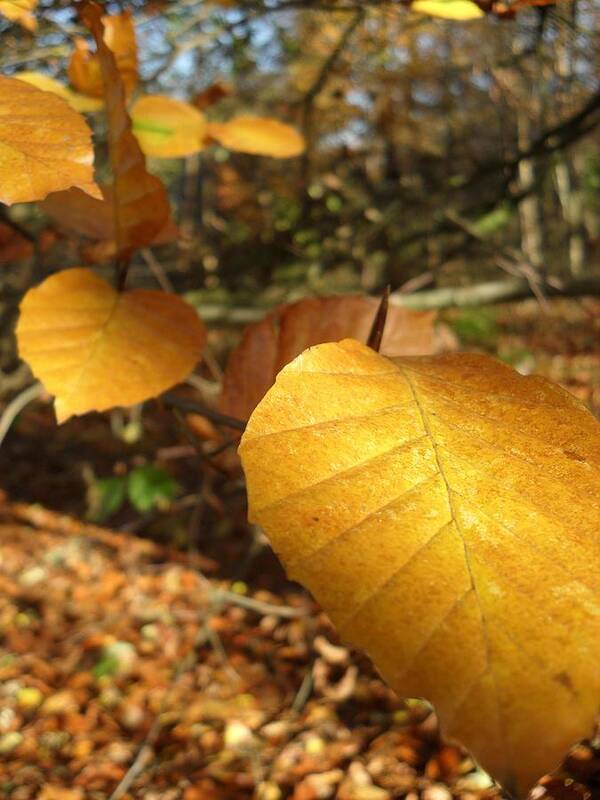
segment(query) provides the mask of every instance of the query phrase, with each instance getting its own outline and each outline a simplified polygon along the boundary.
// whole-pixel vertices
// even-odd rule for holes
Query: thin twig
[[[44,390],[42,384],[36,382],[15,396],[11,402],[5,408],[0,418],[0,446],[1,446],[14,421],[20,412],[31,402],[41,396]]]
[[[246,430],[247,422],[227,415],[222,414],[204,405],[198,401],[190,400],[173,393],[167,392],[159,398],[165,405],[185,411],[199,414],[216,423],[222,425],[242,431]]]
[[[379,305],[371,328],[367,342],[367,346],[379,353],[385,329],[389,305],[390,289],[389,283],[385,288]]]
[[[211,598],[216,602],[220,603],[237,605],[264,615],[271,615],[284,618],[296,618],[306,616],[310,613],[307,609],[289,607],[276,605],[261,601],[242,595],[230,591],[218,589],[210,589]]]

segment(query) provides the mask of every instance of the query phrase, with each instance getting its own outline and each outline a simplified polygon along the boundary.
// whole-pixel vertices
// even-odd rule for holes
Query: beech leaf
[[[139,403],[164,391],[187,376],[199,359],[205,339],[205,329],[193,308],[177,296],[163,292],[139,289],[118,293],[108,284],[85,268],[73,268],[54,274],[38,286],[28,291],[22,302],[16,332],[20,354],[48,391],[56,397],[55,408],[58,421],[62,422],[72,415]]]
[[[283,158],[295,157],[303,153],[305,149],[305,141],[303,137],[295,128],[273,119],[250,116],[240,116],[224,123],[209,123],[207,131],[210,136],[228,149],[245,153]]]
[[[292,579],[305,583],[330,616],[344,639],[367,652],[390,685],[402,696],[426,698],[434,704],[445,732],[468,746],[484,768],[520,797],[562,758],[573,743],[591,733],[600,697],[600,424],[580,402],[560,388],[538,377],[524,377],[488,356],[464,354],[388,359],[351,339],[309,349],[287,366],[251,418],[239,449],[247,479],[251,520],[263,526]]]
[[[476,3],[471,0],[415,0],[411,6],[412,10],[429,16],[459,21],[466,21],[480,18],[485,16],[484,12]]]
[[[207,127],[204,115],[188,103],[161,95],[148,95],[137,100],[131,110],[134,132],[144,153],[150,156],[166,158],[184,157],[198,152],[204,148]]]
[[[0,76],[0,202],[7,204],[40,200],[50,193],[76,186],[92,196],[99,196],[99,190],[93,181],[93,153],[90,130],[82,116],[76,112],[61,98],[16,79]]]
[[[153,242],[158,233],[170,223],[170,208],[166,189],[160,180],[147,171],[144,156],[132,131],[131,120],[127,111],[124,85],[113,54],[103,39],[103,19],[100,7],[94,2],[83,2],[80,13],[83,21],[89,28],[96,42],[98,60],[102,71],[108,130],[107,134],[110,160],[113,176],[113,200],[115,223],[116,254],[118,259],[129,259],[134,251]]]

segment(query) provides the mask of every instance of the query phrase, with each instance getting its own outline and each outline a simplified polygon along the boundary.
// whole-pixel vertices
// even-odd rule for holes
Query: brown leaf
[[[366,341],[378,307],[378,300],[357,295],[308,298],[276,309],[263,320],[248,327],[240,344],[231,354],[225,372],[219,408],[223,413],[246,420],[273,383],[278,372],[308,347],[329,341],[335,341],[348,337]],[[388,355],[426,355],[436,351],[434,328],[435,313],[413,311],[390,305],[381,348],[382,353]]]
[[[126,108],[125,88],[113,54],[103,39],[104,29],[101,8],[96,3],[86,0],[80,7],[81,18],[90,30],[96,42],[98,58],[102,74],[108,129],[108,146],[113,177],[116,254],[119,259],[128,260],[134,251],[151,243],[160,230],[166,226],[170,218],[170,211],[167,193],[161,181],[146,170],[145,158],[133,133],[131,121]]]

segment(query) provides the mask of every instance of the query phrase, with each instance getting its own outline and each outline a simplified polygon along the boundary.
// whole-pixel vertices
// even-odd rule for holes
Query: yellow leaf
[[[600,425],[578,400],[541,378],[524,377],[487,356],[467,354],[386,359],[353,340],[310,348],[285,368],[251,418],[239,450],[247,479],[251,519],[263,526],[292,578],[305,584],[330,615],[343,638],[366,651],[391,686],[402,696],[425,697],[435,705],[445,732],[466,744],[484,767],[508,788],[523,793],[544,773],[554,767],[574,742],[591,733],[600,695]]]
[[[478,5],[470,0],[415,0],[411,6],[412,10],[429,16],[460,21],[466,21],[483,17],[484,13]]]
[[[147,171],[144,156],[132,131],[131,120],[127,111],[124,85],[114,55],[105,42],[101,8],[94,2],[83,2],[80,13],[82,20],[90,30],[96,42],[98,62],[102,73],[108,130],[107,134],[110,162],[113,175],[113,200],[115,224],[116,255],[119,260],[130,258],[134,251],[153,242],[158,233],[170,223],[170,208],[167,192],[161,181]]]
[[[208,123],[208,134],[226,148],[245,153],[283,158],[295,157],[301,154],[305,148],[305,142],[302,136],[295,128],[273,119],[248,116],[241,116],[224,123]]]
[[[137,48],[133,18],[130,11],[115,15],[99,15],[104,28],[103,41],[113,53],[127,94],[131,93],[136,87],[138,80]],[[67,70],[70,82],[80,93],[100,99],[103,95],[102,71],[98,54],[91,52],[86,41],[79,37],[74,40],[75,49],[71,56]]]
[[[192,307],[178,297],[164,292],[138,289],[119,294],[108,284],[85,268],[73,268],[53,275],[27,293],[21,304],[17,335],[20,354],[48,391],[56,397],[55,408],[58,421],[62,422],[72,415],[138,403],[158,394],[186,377],[198,361],[205,339],[205,329]]]
[[[38,88],[44,91],[53,93],[64,99],[74,110],[82,112],[92,112],[101,109],[103,104],[100,100],[74,92],[63,84],[47,75],[33,71],[25,71],[14,74],[14,77]]]
[[[82,116],[69,107],[63,99],[18,80],[0,76],[0,202],[9,204],[43,199],[48,193],[76,186],[93,196],[99,196],[99,191],[93,180],[93,153],[90,130]]]
[[[37,0],[0,0],[0,14],[12,22],[17,22],[31,32],[35,31],[37,27],[37,22],[32,13],[37,8]]]
[[[184,157],[203,150],[206,133],[206,121],[202,113],[187,103],[161,95],[150,95],[138,99],[131,110],[133,130],[144,153],[150,156],[166,158]]]

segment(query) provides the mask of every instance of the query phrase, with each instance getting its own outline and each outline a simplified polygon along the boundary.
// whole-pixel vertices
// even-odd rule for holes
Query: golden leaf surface
[[[188,103],[161,95],[148,95],[137,100],[131,110],[134,132],[143,151],[146,155],[163,158],[184,157],[198,152],[204,148],[207,127],[204,115]]]
[[[51,192],[63,190],[75,186],[94,196],[99,196],[99,190],[93,180],[93,153],[90,130],[82,116],[69,107],[65,100],[51,93],[43,91],[20,80],[0,76],[0,202],[7,204],[40,200]]]
[[[15,74],[14,77],[38,88],[44,91],[51,92],[61,97],[75,110],[81,112],[91,112],[96,111],[102,108],[102,103],[99,99],[94,98],[74,92],[54,78],[39,72],[31,71],[23,71]]]
[[[125,88],[113,54],[103,39],[104,26],[101,8],[94,2],[83,2],[80,12],[82,20],[90,30],[96,42],[98,59],[102,73],[108,130],[107,137],[113,180],[113,200],[115,223],[116,254],[118,259],[129,259],[135,250],[152,243],[158,233],[168,225],[170,218],[170,208],[167,192],[162,182],[147,171],[144,156],[132,131],[132,125],[126,106]]]
[[[411,6],[411,10],[424,14],[428,16],[459,21],[466,21],[481,18],[485,16],[484,12],[476,3],[471,0],[415,0]]]
[[[37,22],[32,12],[37,8],[38,0],[0,0],[0,14],[10,21],[15,22],[31,32],[35,31],[37,27]]]
[[[305,584],[330,615],[343,638],[368,653],[391,686],[402,696],[425,697],[435,705],[445,732],[463,742],[486,769],[509,789],[522,793],[557,763],[575,741],[591,733],[600,698],[600,425],[578,400],[541,378],[523,376],[487,356],[465,354],[387,359],[353,340],[310,348],[285,368],[251,418],[239,449],[247,479],[251,519],[263,527],[292,578]]]
[[[16,333],[20,354],[49,392],[54,395],[57,420],[61,422],[73,415],[139,403],[162,392],[186,377],[198,361],[205,341],[205,329],[193,308],[177,296],[163,292],[137,289],[119,294],[108,284],[86,268],[73,268],[54,274],[38,286],[28,291],[21,304]]]
[[[207,127],[207,133],[222,145],[231,150],[252,154],[283,158],[295,157],[303,153],[305,148],[305,141],[303,137],[295,128],[270,118],[247,116],[240,116],[223,123],[209,123]]]

